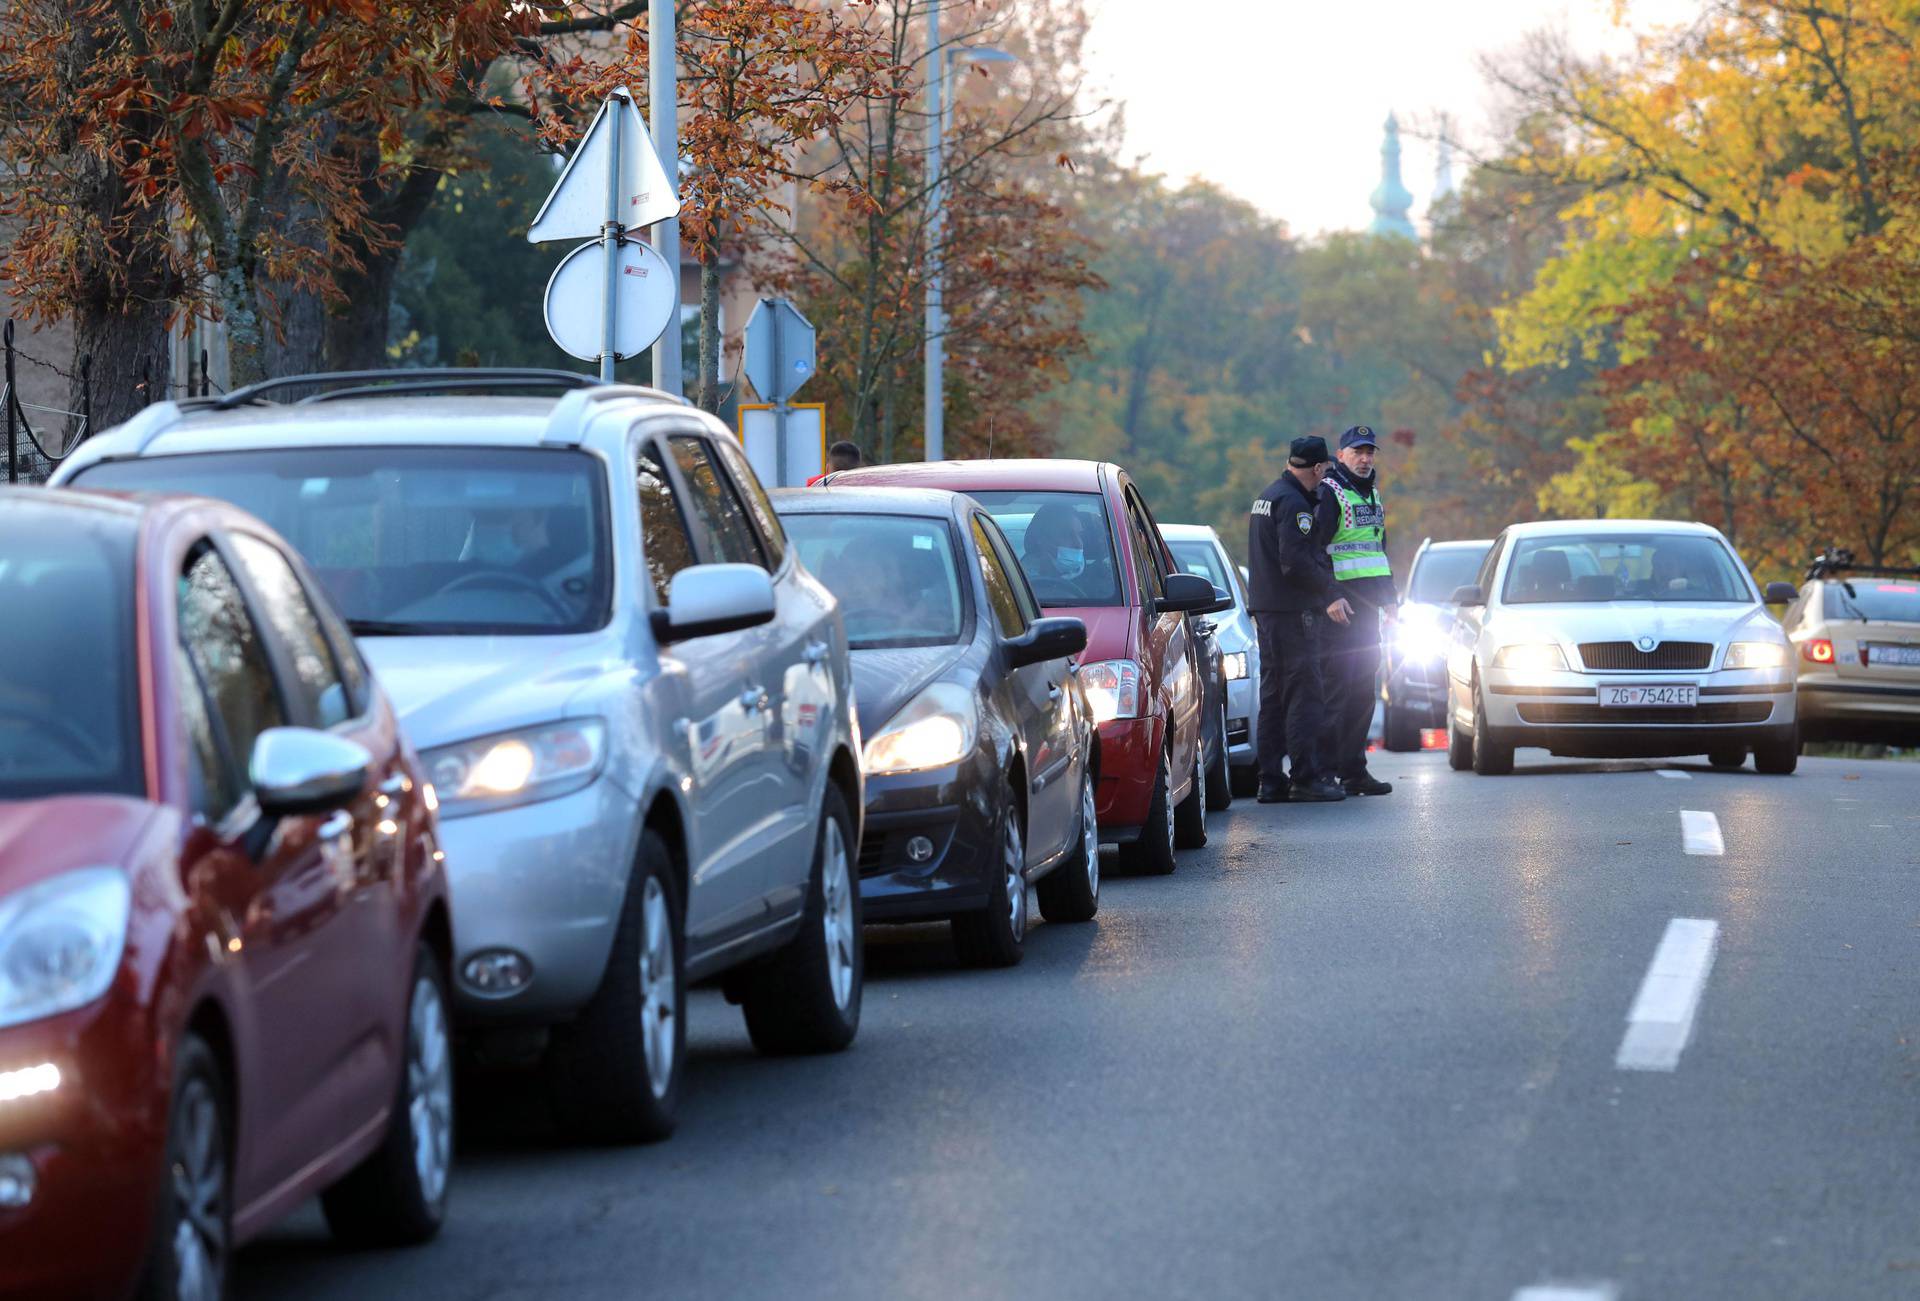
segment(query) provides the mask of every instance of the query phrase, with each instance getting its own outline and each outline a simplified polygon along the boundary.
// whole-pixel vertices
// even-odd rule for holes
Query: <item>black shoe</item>
[[[1369,774],[1360,778],[1343,782],[1342,787],[1348,796],[1369,796],[1390,794],[1393,789],[1392,784],[1375,778]]]
[[[1273,803],[1289,802],[1290,798],[1289,788],[1286,783],[1272,783],[1262,782],[1259,786],[1256,799],[1258,803],[1268,804]]]
[[[1330,781],[1316,780],[1303,784],[1295,784],[1290,793],[1290,802],[1336,802],[1344,800],[1347,796],[1341,788]]]

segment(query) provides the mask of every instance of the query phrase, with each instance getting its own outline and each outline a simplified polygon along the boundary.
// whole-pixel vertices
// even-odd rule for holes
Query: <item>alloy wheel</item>
[[[844,1011],[852,995],[855,965],[854,945],[858,942],[853,919],[854,904],[845,841],[837,819],[827,818],[825,829],[822,871],[823,917],[831,989],[837,1007]]]
[[[1163,795],[1161,802],[1163,806],[1164,835],[1170,857],[1176,847],[1176,831],[1175,808],[1171,795],[1170,756],[1163,753],[1160,776]]]
[[[669,1090],[675,1065],[677,982],[672,918],[663,889],[657,877],[647,877],[643,893],[643,948],[640,967],[643,1045],[651,1089],[656,1099],[664,1098]]]
[[[225,1138],[213,1089],[204,1078],[189,1078],[180,1112],[179,1132],[170,1172],[174,1207],[174,1235],[175,1295],[183,1301],[218,1301],[222,1295],[228,1250],[226,1209],[227,1181]]]
[[[1084,779],[1081,816],[1082,820],[1082,850],[1090,893],[1097,897],[1099,885],[1099,840],[1093,776],[1089,773]]]
[[[1011,813],[1007,817],[1003,848],[1003,868],[1008,899],[1010,932],[1016,943],[1024,939],[1027,921],[1027,892],[1024,871],[1024,852],[1019,823]]]
[[[408,1107],[414,1146],[415,1170],[422,1196],[429,1204],[438,1205],[444,1196],[450,1170],[453,1120],[451,1055],[445,1008],[438,985],[424,976],[416,981],[410,1006],[407,1069]]]

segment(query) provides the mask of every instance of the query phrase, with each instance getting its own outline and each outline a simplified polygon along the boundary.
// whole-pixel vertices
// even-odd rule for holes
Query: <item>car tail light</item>
[[[1449,744],[1448,731],[1444,728],[1428,728],[1421,731],[1421,749],[1426,750],[1440,750],[1447,749]]]
[[[1817,664],[1830,664],[1834,662],[1835,653],[1832,641],[1826,638],[1808,639],[1802,645],[1801,652],[1804,659]]]

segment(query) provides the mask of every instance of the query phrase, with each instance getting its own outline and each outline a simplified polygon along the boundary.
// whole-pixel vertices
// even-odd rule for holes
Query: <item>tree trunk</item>
[[[170,305],[167,301],[111,301],[81,300],[73,315],[75,355],[68,405],[75,412],[91,408],[93,434],[123,422],[150,403],[168,397],[169,361],[168,332]],[[80,359],[90,357],[90,384],[82,386]]]
[[[696,402],[699,408],[718,415],[722,398],[719,380],[719,354],[720,350],[719,305],[720,272],[717,251],[709,244],[700,264],[700,307],[698,349],[699,377]],[[761,394],[762,401],[772,401],[771,395]]]
[[[414,165],[396,187],[388,188],[378,170],[380,158],[377,145],[357,137],[342,137],[335,145],[336,154],[350,157],[361,173],[361,191],[368,202],[370,219],[386,236],[375,248],[350,233],[346,242],[361,265],[358,269],[343,261],[336,266],[334,280],[338,294],[326,321],[325,357],[328,367],[341,370],[383,369],[389,365],[387,350],[394,290],[408,236],[430,209],[444,171],[439,167]],[[446,135],[437,135],[430,141],[436,148],[446,143]]]

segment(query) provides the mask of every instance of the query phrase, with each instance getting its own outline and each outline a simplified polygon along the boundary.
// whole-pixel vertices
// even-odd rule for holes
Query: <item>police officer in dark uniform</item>
[[[1336,588],[1328,547],[1330,517],[1319,510],[1321,480],[1331,459],[1324,439],[1316,436],[1292,440],[1287,468],[1252,505],[1249,527],[1249,608],[1255,620],[1261,656],[1258,738],[1259,802],[1317,802],[1344,800],[1345,794],[1321,767],[1323,630],[1330,619],[1345,624],[1352,610]],[[1291,774],[1283,772],[1282,761],[1291,755]]]

